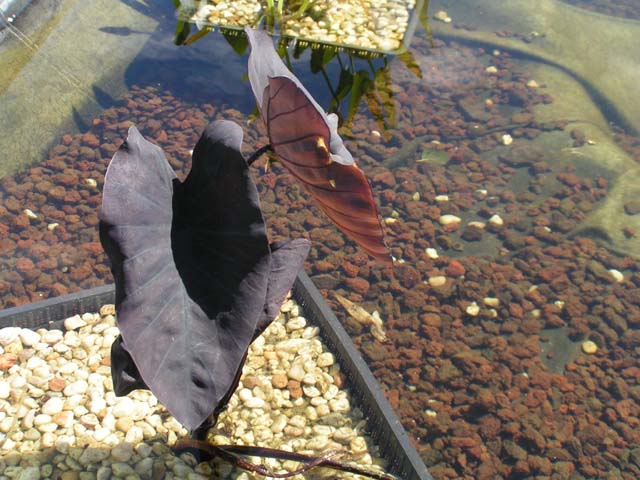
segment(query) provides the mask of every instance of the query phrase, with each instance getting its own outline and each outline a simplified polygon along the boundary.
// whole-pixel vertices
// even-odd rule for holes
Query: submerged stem
[[[260,475],[276,478],[288,478],[316,467],[324,467],[356,474],[379,480],[397,480],[392,475],[342,463],[332,459],[338,452],[328,452],[321,456],[312,456],[264,447],[227,445],[215,445],[202,441],[186,439],[175,444],[174,451],[181,453],[187,451],[195,452],[199,456],[201,461],[206,461],[216,457],[222,458],[236,466]],[[296,461],[303,464],[293,472],[281,473],[271,472],[263,465],[256,465],[239,456],[254,456]]]
[[[271,144],[267,144],[260,148],[251,155],[247,160],[247,164],[250,166],[263,154],[268,152],[272,152],[273,150]]]

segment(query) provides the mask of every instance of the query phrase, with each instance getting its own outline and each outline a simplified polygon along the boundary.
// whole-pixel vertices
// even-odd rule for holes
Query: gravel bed
[[[175,456],[169,447],[188,434],[149,391],[137,390],[125,397],[115,397],[110,375],[109,354],[112,341],[118,334],[112,305],[104,305],[98,314],[89,313],[65,319],[64,330],[33,330],[10,327],[0,330],[0,479],[55,479],[161,478],[202,479],[214,475],[218,478],[251,478],[246,472],[236,471],[230,464],[219,461],[197,464],[191,455]],[[352,404],[339,365],[320,339],[318,327],[308,324],[297,304],[289,298],[283,306],[281,315],[251,346],[239,386],[215,427],[209,431],[209,440],[219,444],[256,445],[310,454],[337,451],[346,453],[344,458],[375,469],[384,464],[375,454],[362,413]],[[264,464],[275,471],[284,472],[296,469],[296,462],[267,459]],[[353,475],[319,470],[317,478],[360,478]]]
[[[285,18],[284,23],[281,27],[281,33],[307,40],[347,45],[359,48],[387,51],[393,51],[400,47],[408,26],[411,11],[415,6],[415,0],[380,0],[373,2],[366,0],[353,0],[336,2],[328,0],[316,0],[309,13],[301,17]],[[183,13],[191,20],[200,25],[204,23],[233,27],[253,25],[265,7],[263,2],[257,2],[249,0],[241,0],[232,2],[202,2],[198,7]]]
[[[381,100],[395,105],[395,122],[386,130],[363,110],[355,116],[345,142],[369,178],[386,225],[387,242],[398,262],[392,275],[359,251],[317,211],[300,187],[276,163],[269,172],[254,170],[272,240],[308,236],[313,242],[306,269],[353,338],[435,479],[556,478],[640,478],[640,261],[620,255],[589,238],[570,238],[569,233],[608,196],[610,181],[597,170],[581,168],[581,161],[562,162],[560,148],[588,152],[590,139],[578,128],[566,128],[566,121],[538,121],[535,106],[555,102],[543,78],[530,78],[506,52],[488,50],[415,37],[411,52],[424,77],[419,79],[399,62],[391,62],[392,84],[377,91]],[[221,105],[191,104],[153,86],[134,87],[122,104],[106,110],[85,133],[61,137],[40,165],[0,181],[0,301],[7,307],[109,282],[111,275],[97,237],[97,212],[105,167],[133,121],[147,138],[162,146],[171,165],[182,175],[188,167],[189,152],[206,124],[217,117],[234,120],[245,126],[245,142],[253,147],[267,142],[259,121],[249,125],[246,115]],[[373,337],[370,326],[353,320],[336,299],[335,292],[383,319],[386,343]],[[615,141],[640,162],[640,141],[626,132],[616,130]],[[619,215],[639,215],[633,198]],[[558,143],[558,150],[544,148],[546,139]],[[624,235],[639,235],[629,227]]]

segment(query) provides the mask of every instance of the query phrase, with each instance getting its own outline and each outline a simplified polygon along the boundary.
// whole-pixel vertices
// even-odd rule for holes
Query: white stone
[[[438,202],[448,202],[449,200],[449,196],[445,194],[441,194],[436,196],[435,199]]]
[[[64,406],[64,400],[60,397],[52,397],[43,404],[41,410],[43,414],[50,415],[54,415],[62,411]]]
[[[86,321],[83,320],[80,316],[81,315],[75,315],[64,320],[64,325],[66,330],[68,331],[78,329],[87,325]]]
[[[446,277],[444,276],[433,276],[435,277],[430,277],[428,280],[429,285],[433,287],[438,287],[443,286],[446,282]]]
[[[483,303],[488,306],[491,307],[497,307],[500,305],[500,301],[498,298],[492,297],[486,297],[483,299]]]
[[[503,134],[501,138],[502,143],[506,146],[511,145],[513,142],[513,138],[508,134]]]
[[[494,66],[488,66],[490,67],[486,67],[485,71],[486,71],[487,73],[494,74],[498,72],[498,69]]]
[[[264,409],[267,405],[267,404],[263,399],[255,397],[251,397],[253,398],[250,398],[246,401],[244,403],[247,408],[254,409]]]
[[[112,413],[115,418],[119,418],[124,417],[130,415],[134,407],[134,401],[127,396],[123,397],[118,397],[115,403],[112,408]]]
[[[129,443],[122,443],[117,445],[111,449],[111,458],[117,462],[128,462],[133,455],[133,446]]]
[[[70,397],[77,395],[81,395],[87,392],[88,387],[88,383],[84,380],[79,380],[69,384],[64,388],[63,392],[65,396]]]
[[[30,347],[34,346],[36,343],[40,342],[40,335],[36,332],[30,329],[22,328],[19,335],[21,341],[23,346]]]
[[[37,219],[38,217],[32,210],[27,208],[28,209],[24,209],[23,212],[28,218],[33,219]]]
[[[434,248],[426,248],[425,251],[428,257],[432,259],[436,259],[440,257],[439,256],[436,249]]]
[[[22,329],[19,327],[6,327],[1,329],[0,330],[0,343],[3,347],[8,345],[12,343],[19,338]]]
[[[480,229],[484,229],[486,226],[487,225],[483,222],[477,221],[472,221],[468,223],[468,226]]]
[[[462,219],[454,215],[449,214],[445,214],[445,215],[440,216],[439,221],[440,224],[444,226],[452,224],[456,224],[460,222],[461,220]]]
[[[617,283],[620,283],[624,281],[624,275],[619,271],[615,269],[610,269],[609,272]]]
[[[317,366],[321,368],[329,367],[335,363],[335,358],[333,354],[329,352],[324,352],[318,356],[317,362]]]
[[[476,302],[472,302],[471,304],[467,306],[466,311],[467,314],[471,316],[476,316],[478,315],[480,311],[480,307],[478,306]]]
[[[80,457],[78,458],[78,462],[82,465],[96,464],[101,462],[109,457],[110,453],[108,449],[101,448],[87,447],[82,453]]]
[[[11,393],[11,388],[10,383],[4,380],[0,380],[0,399],[8,399]]]
[[[40,471],[39,467],[35,466],[28,466],[30,467],[25,467],[15,476],[15,480],[36,480],[40,479]]]
[[[290,378],[297,381],[302,381],[306,372],[305,371],[302,365],[298,363],[296,363],[288,370],[287,375]]]
[[[503,226],[504,222],[502,218],[499,215],[495,214],[489,219],[489,223],[494,226],[497,227],[499,227]]]
[[[63,332],[60,330],[48,330],[41,335],[41,341],[51,345],[55,344],[63,340],[64,336]]]

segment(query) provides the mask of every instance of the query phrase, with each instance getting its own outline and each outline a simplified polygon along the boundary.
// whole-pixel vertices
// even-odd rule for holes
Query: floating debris
[[[383,323],[377,311],[375,311],[371,314],[365,310],[365,309],[336,293],[334,295],[336,299],[345,309],[350,316],[363,325],[371,325],[371,333],[379,342],[386,342],[387,338],[383,327]]]

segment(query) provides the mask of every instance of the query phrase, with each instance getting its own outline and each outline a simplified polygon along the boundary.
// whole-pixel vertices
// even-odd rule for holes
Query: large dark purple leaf
[[[370,186],[366,177],[356,164],[337,132],[338,120],[335,114],[327,115],[300,82],[287,68],[277,54],[270,38],[266,32],[245,27],[252,49],[249,59],[249,79],[269,135],[271,145],[276,155],[288,169],[307,189],[325,213],[341,230],[381,263],[391,266],[392,260],[384,241],[384,236]]]
[[[116,308],[121,337],[112,347],[112,371],[116,393],[125,394],[135,388],[148,387],[177,419],[190,430],[199,426],[228,396],[235,384],[249,344],[254,338],[258,323],[262,323],[273,295],[267,295],[273,266],[257,192],[240,151],[243,130],[232,122],[219,121],[209,125],[194,149],[192,170],[182,185],[176,178],[160,148],[148,142],[132,126],[126,141],[113,158],[106,173],[101,216],[101,241],[111,260],[116,286]],[[297,261],[274,277],[293,280],[308,250],[302,242],[295,248]]]

